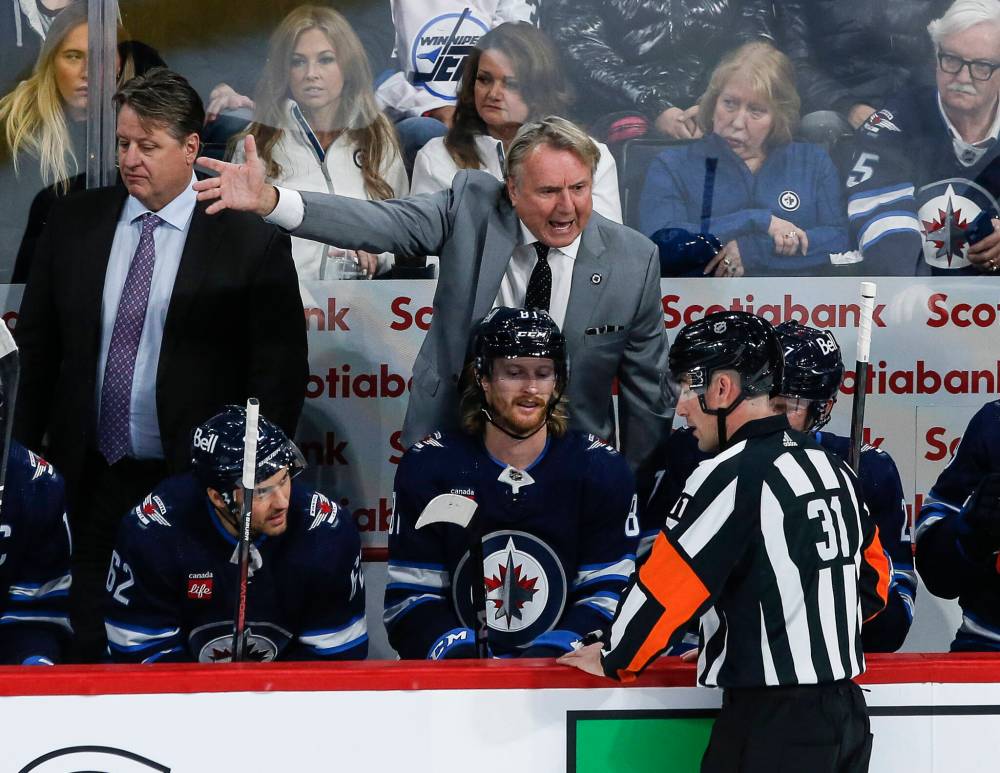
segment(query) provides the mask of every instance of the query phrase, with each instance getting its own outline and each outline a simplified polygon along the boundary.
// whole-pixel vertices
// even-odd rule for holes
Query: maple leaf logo
[[[927,236],[927,241],[933,244],[937,249],[935,257],[946,257],[949,267],[954,257],[961,257],[967,242],[965,234],[968,229],[968,221],[962,218],[962,209],[954,210],[952,199],[949,195],[946,210],[938,209],[938,217],[932,221],[921,220]]]
[[[484,577],[487,593],[496,593],[494,597],[487,599],[493,604],[495,611],[494,620],[505,619],[508,629],[513,619],[521,620],[523,606],[533,599],[538,590],[536,586],[538,579],[522,576],[523,566],[515,564],[513,550],[508,549],[506,564],[499,564],[499,576]]]

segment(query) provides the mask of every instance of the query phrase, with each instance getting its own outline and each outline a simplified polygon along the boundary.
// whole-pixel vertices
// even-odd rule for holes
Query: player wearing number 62
[[[395,504],[390,528],[388,572],[384,617],[391,645],[406,659],[476,657],[475,627],[477,616],[485,606],[488,652],[496,656],[551,657],[565,653],[586,633],[606,626],[633,569],[639,533],[633,475],[623,457],[595,436],[566,430],[566,405],[562,398],[569,378],[565,339],[547,312],[498,307],[488,314],[473,334],[473,361],[467,368],[462,404],[463,432],[434,433],[410,448],[400,462],[395,479]],[[429,510],[451,497],[476,512],[465,529],[453,522],[422,525]],[[482,567],[475,564],[476,542],[481,543]]]
[[[230,660],[238,576],[237,557],[245,419],[244,408],[230,406],[193,430],[191,457],[193,472],[167,478],[123,519],[107,578],[106,629],[111,658],[121,662],[217,662]],[[305,465],[300,451],[276,424],[260,416],[251,522],[250,573],[247,606],[246,660],[363,659],[368,647],[359,538],[352,518],[322,494],[296,486],[292,479]]]
[[[861,691],[851,680],[865,669],[860,626],[885,606],[890,568],[850,467],[804,432],[795,431],[771,401],[780,391],[783,363],[780,340],[768,322],[744,312],[719,312],[683,328],[670,350],[670,373],[683,387],[676,412],[691,426],[702,450],[720,449],[715,457],[702,463],[686,483],[648,557],[636,573],[602,641],[565,656],[560,662],[628,682],[650,662],[684,635],[689,619],[700,619],[699,684],[725,688],[723,705],[702,764],[702,771],[866,771],[872,746],[867,711]]]

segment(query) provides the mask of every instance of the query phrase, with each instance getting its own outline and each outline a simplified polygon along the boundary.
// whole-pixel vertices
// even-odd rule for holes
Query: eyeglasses
[[[958,74],[964,66],[968,68],[971,79],[979,81],[989,81],[996,70],[1000,68],[1000,64],[984,60],[967,60],[954,55],[939,52],[937,58],[940,69],[946,74]]]

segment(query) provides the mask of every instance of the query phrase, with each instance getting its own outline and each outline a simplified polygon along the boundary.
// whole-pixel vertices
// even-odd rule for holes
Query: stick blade
[[[418,529],[434,523],[449,523],[457,525],[463,528],[467,528],[478,506],[475,501],[465,496],[450,493],[436,496],[427,504],[416,521],[415,528]]]

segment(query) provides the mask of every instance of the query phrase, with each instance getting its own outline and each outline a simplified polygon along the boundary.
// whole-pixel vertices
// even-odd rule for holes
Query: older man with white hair
[[[931,22],[927,28],[935,49],[936,87],[904,93],[873,114],[858,131],[858,143],[846,181],[849,219],[859,252],[843,256],[844,263],[860,263],[861,273],[889,275],[944,275],[992,273],[1000,272],[1000,146],[997,141],[1000,134],[1000,74],[1000,0],[955,0],[942,17]]]

